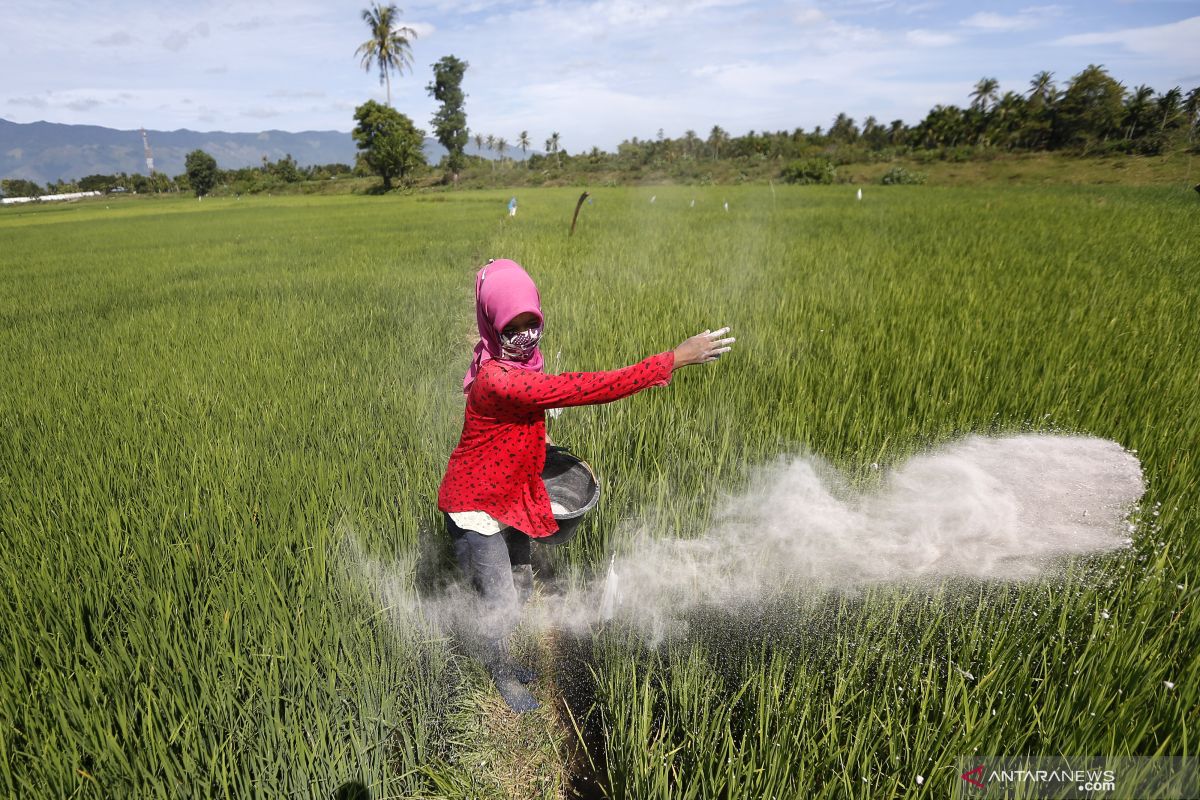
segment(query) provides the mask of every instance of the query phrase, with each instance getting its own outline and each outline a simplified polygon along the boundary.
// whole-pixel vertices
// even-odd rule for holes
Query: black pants
[[[477,632],[487,644],[500,647],[519,622],[521,608],[532,593],[531,538],[510,526],[492,535],[486,535],[461,528],[445,513],[447,530],[451,537],[457,561],[465,577],[471,582],[479,596],[481,605]]]

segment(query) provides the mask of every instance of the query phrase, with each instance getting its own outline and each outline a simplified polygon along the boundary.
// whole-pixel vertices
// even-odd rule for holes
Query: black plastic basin
[[[536,539],[540,544],[563,544],[573,538],[586,513],[596,506],[600,497],[599,481],[588,464],[565,448],[548,445],[545,464],[541,476],[552,502],[565,508],[566,512],[554,513],[559,530],[549,536]]]

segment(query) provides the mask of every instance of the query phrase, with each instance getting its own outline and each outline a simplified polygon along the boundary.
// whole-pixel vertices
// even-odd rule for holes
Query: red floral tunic
[[[438,508],[444,512],[484,511],[503,523],[534,537],[548,536],[558,529],[541,475],[545,460],[546,434],[544,413],[547,409],[612,402],[653,386],[669,384],[675,355],[669,351],[649,357],[636,364],[612,371],[566,373],[555,375],[512,368],[493,360],[483,366],[469,389],[461,440],[452,454],[438,493]]]

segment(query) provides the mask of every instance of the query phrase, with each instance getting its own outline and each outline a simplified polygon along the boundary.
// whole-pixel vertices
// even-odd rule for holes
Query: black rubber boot
[[[509,665],[489,666],[489,671],[500,694],[511,709],[518,713],[524,713],[538,709],[540,704],[518,679]]]
[[[528,602],[532,595],[534,590],[534,580],[532,566],[529,564],[515,564],[512,568],[513,583],[516,590],[519,604],[523,606]]]
[[[515,678],[522,684],[528,684],[534,682],[538,677],[537,673],[531,668],[522,665],[514,661],[510,661],[508,666]]]
[[[531,670],[515,663],[512,659],[506,642],[492,641],[486,648],[487,652],[484,662],[499,692],[509,706],[519,714],[539,708],[539,704],[536,700],[522,684],[528,683],[536,678],[536,674]]]

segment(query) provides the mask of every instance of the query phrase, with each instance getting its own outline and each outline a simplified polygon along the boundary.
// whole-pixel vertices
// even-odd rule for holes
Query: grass
[[[1157,156],[1078,157],[1051,153],[999,154],[991,158],[978,158],[959,162],[951,161],[903,159],[897,162],[906,169],[926,175],[930,186],[1015,186],[1122,185],[1186,188],[1200,182],[1200,162],[1195,155],[1182,151],[1174,151]],[[876,183],[894,163],[884,162],[872,164],[850,164],[838,168],[839,175],[854,183]]]
[[[377,197],[145,198],[0,211],[0,540],[0,627],[14,633],[0,655],[0,794],[32,797],[324,795],[358,782],[373,796],[566,796],[587,759],[598,789],[616,797],[946,796],[961,754],[1194,754],[1198,705],[1196,583],[1200,341],[1200,224],[1191,190],[1153,187],[879,187],[857,203],[848,187],[597,189],[573,239],[564,236],[578,190],[522,190],[518,218],[503,217],[508,191]],[[574,545],[549,555],[552,568],[586,573],[629,544],[635,527],[684,538],[702,533],[721,494],[745,486],[755,467],[785,453],[817,452],[858,482],[924,448],[966,432],[1055,429],[1109,437],[1138,452],[1150,485],[1134,549],[1037,584],[878,588],[864,593],[774,597],[752,615],[695,610],[691,635],[653,648],[618,627],[571,647],[542,642],[544,729],[504,718],[481,672],[435,630],[397,622],[362,569],[363,557],[389,566],[400,598],[444,574],[447,558],[433,495],[462,421],[459,386],[472,336],[471,276],[478,263],[502,255],[523,262],[538,280],[548,321],[544,350],[553,369],[603,369],[634,361],[707,326],[733,324],[740,349],[715,368],[678,373],[672,385],[613,405],[569,411],[552,424],[552,435],[586,456],[605,481],[605,499]],[[586,760],[567,743],[576,722],[587,747]]]
[[[1200,163],[1194,154],[1180,149],[1153,156],[1082,157],[1061,152],[1011,153],[997,150],[977,152],[965,160],[944,159],[935,151],[915,151],[903,157],[885,157],[879,161],[862,161],[837,165],[838,183],[879,184],[885,172],[897,166],[925,176],[930,186],[1028,186],[1105,185],[1190,187],[1200,181]],[[682,184],[705,185],[729,185],[778,183],[787,160],[738,158],[715,161],[704,159],[667,164],[611,168],[574,163],[563,169],[530,170],[520,163],[466,169],[459,184],[464,188],[488,189],[497,187],[659,185]],[[326,187],[322,191],[345,191],[352,185],[345,182]],[[440,174],[421,180],[427,189],[436,187]]]

